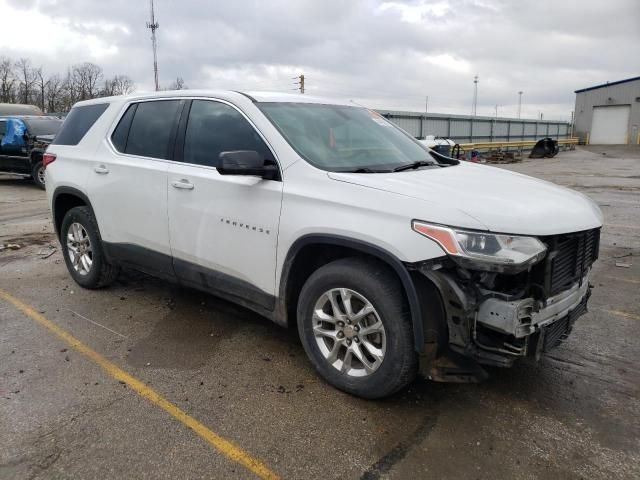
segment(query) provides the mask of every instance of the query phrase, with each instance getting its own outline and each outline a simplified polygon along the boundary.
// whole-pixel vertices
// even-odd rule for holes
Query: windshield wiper
[[[417,161],[412,163],[399,166],[393,169],[393,172],[398,172],[412,169],[416,169],[421,167],[432,166],[437,165],[433,162],[428,161],[420,160],[422,161]]]
[[[390,170],[377,170],[365,167],[361,167],[353,170],[341,170],[337,172],[342,173],[388,173],[392,171]]]

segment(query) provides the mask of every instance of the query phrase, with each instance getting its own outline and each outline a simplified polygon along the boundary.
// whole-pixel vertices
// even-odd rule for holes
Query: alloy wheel
[[[79,222],[73,222],[69,228],[67,235],[67,249],[71,263],[75,271],[82,275],[86,275],[90,273],[93,261],[93,253],[90,238],[84,227]]]
[[[353,290],[344,288],[334,288],[322,294],[316,303],[313,312],[313,331],[316,342],[324,358],[336,369],[350,376],[359,377],[368,376],[377,370],[383,362],[386,350],[386,333],[382,320],[369,300],[359,293]]]

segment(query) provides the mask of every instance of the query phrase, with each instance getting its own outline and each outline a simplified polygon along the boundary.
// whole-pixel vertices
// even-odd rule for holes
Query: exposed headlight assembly
[[[525,270],[542,259],[546,252],[546,246],[538,239],[534,237],[500,234],[463,230],[451,227],[430,224],[414,220],[411,225],[414,231],[437,242],[453,259],[466,266],[477,269],[491,271],[509,271],[515,273]]]

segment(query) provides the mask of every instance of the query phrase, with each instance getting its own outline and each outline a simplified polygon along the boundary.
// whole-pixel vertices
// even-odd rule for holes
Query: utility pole
[[[429,96],[426,96],[425,107],[425,113],[428,113],[428,106],[429,100]]]
[[[517,114],[517,118],[519,119],[521,118],[521,114],[522,98],[523,91],[520,91],[518,92],[519,96],[518,107]]]
[[[472,116],[476,116],[477,110],[477,106],[478,86],[478,75],[474,75],[474,90],[473,99],[472,112]]]
[[[574,111],[571,111],[571,126],[570,124],[571,137],[575,136],[574,135],[574,119],[575,121],[574,115]]]
[[[496,104],[495,107],[495,117],[497,120],[498,116],[498,106],[500,106]]]
[[[292,78],[299,81],[293,84],[298,86],[297,90],[298,89],[302,95],[305,93],[305,78],[304,74],[301,74],[297,77]]]
[[[154,0],[150,0],[150,7],[151,21],[146,23],[146,27],[150,29],[152,33],[151,35],[153,51],[154,72],[155,90],[158,91],[159,89],[158,73],[157,56],[157,50],[156,31],[159,27],[159,24],[155,21],[154,6]]]

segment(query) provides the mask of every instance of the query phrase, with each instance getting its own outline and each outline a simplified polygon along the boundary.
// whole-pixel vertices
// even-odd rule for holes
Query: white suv
[[[419,370],[432,379],[442,381],[478,381],[487,376],[483,365],[508,366],[523,356],[537,357],[563,340],[586,307],[589,291],[588,274],[597,256],[602,215],[597,206],[582,194],[516,173],[458,161],[433,152],[375,112],[352,104],[302,95],[199,91],[178,91],[91,100],[76,104],[44,157],[47,193],[69,273],[80,286],[93,289],[110,284],[124,265],[220,296],[254,310],[283,326],[297,326],[304,349],[320,375],[340,389],[371,399],[386,396],[408,384]]]

